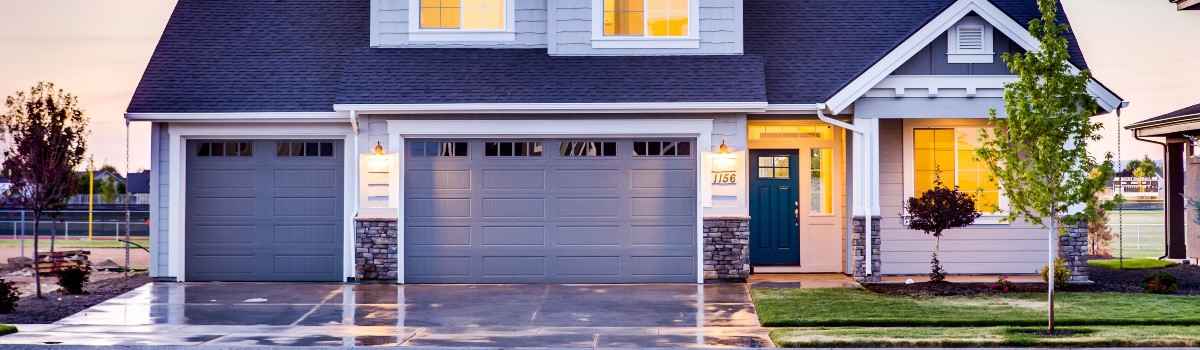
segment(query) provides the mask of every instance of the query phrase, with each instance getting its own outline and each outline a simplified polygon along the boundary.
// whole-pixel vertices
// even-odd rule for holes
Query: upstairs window
[[[689,35],[689,15],[690,9],[689,0],[603,0],[603,32],[606,37],[640,37],[644,36],[653,37],[683,37]]]
[[[948,63],[994,63],[993,27],[980,17],[971,16],[963,19],[948,32]]]
[[[419,0],[419,8],[420,29],[445,30],[483,31],[496,31],[505,29],[506,15],[506,0]]]

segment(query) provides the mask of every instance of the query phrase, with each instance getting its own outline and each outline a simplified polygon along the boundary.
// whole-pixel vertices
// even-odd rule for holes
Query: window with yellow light
[[[689,0],[603,0],[603,27],[605,36],[621,36],[678,37],[687,36],[689,28]]]
[[[505,16],[506,0],[420,0],[420,28],[425,29],[493,30],[505,30]]]
[[[936,178],[940,176],[942,183],[947,186],[957,185],[960,190],[973,196],[976,202],[976,209],[983,213],[994,213],[1000,211],[1000,191],[999,186],[992,176],[986,164],[979,160],[976,154],[979,143],[979,128],[913,128],[913,163],[914,195],[918,195],[933,188]]]

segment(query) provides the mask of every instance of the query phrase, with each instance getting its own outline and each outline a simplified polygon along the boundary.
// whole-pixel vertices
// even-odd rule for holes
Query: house
[[[1161,162],[1155,161],[1159,170],[1149,177],[1143,177],[1135,175],[1132,171],[1127,170],[1123,170],[1116,172],[1114,177],[1109,183],[1107,194],[1107,198],[1112,198],[1116,195],[1121,195],[1125,200],[1133,202],[1161,202],[1163,199],[1162,186],[1163,178],[1161,170]]]
[[[937,169],[952,171],[955,184],[980,193],[980,203],[994,209],[976,225],[946,233],[942,259],[951,274],[1030,274],[1043,265],[1048,252],[1045,230],[1025,223],[1002,223],[995,211],[1007,202],[971,155],[990,109],[1003,114],[1002,87],[1014,78],[1000,58],[1003,53],[1037,49],[1040,45],[1024,26],[1039,13],[1033,0],[795,0],[356,0],[214,1],[180,0],[127,110],[128,121],[151,123],[152,275],[163,280],[278,281],[386,280],[401,283],[569,283],[702,282],[710,278],[745,278],[750,272],[843,273],[863,280],[926,272],[932,239],[902,226],[902,199],[928,187]],[[1088,86],[1099,106],[1112,111],[1125,102],[1097,81]],[[1072,66],[1084,70],[1087,65],[1072,35]],[[1072,267],[1082,269],[1079,258],[1071,255]]]
[[[150,170],[143,170],[143,171],[131,173],[128,174],[126,190],[128,194],[134,198],[131,204],[148,204],[150,196]]]
[[[1200,216],[1197,212],[1200,199],[1200,157],[1196,151],[1197,140],[1200,136],[1200,103],[1155,117],[1137,122],[1126,127],[1134,132],[1134,137],[1141,141],[1159,144],[1163,150],[1165,187],[1166,259],[1200,259]]]
[[[1188,10],[1200,10],[1200,0],[1167,0],[1176,4],[1179,11]]]

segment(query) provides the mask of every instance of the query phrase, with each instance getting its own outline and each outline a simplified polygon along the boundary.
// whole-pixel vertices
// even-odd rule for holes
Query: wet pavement
[[[766,329],[760,327],[746,284],[566,285],[360,285],[297,283],[154,283],[132,291],[50,325],[18,325],[19,333],[0,337],[0,344],[285,346],[375,346],[534,347],[605,348],[624,347],[771,347]]]

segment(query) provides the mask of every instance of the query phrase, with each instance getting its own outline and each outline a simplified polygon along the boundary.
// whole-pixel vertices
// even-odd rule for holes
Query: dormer
[[[977,16],[967,16],[952,27],[948,33],[948,44],[947,57],[948,63],[954,64],[977,63],[994,63],[995,59],[993,28],[989,23]]]
[[[371,47],[478,47],[501,48],[529,48],[546,47],[546,0],[371,0]]]

